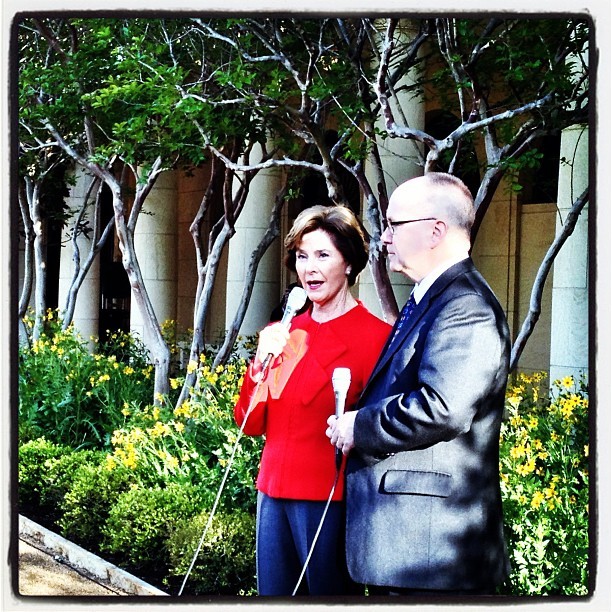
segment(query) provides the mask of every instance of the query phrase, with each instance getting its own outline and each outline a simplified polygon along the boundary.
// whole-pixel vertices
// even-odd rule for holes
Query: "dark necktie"
[[[412,293],[404,306],[400,314],[399,319],[395,328],[390,345],[389,344],[390,348],[396,340],[398,334],[402,327],[408,319],[416,306],[416,302]]]

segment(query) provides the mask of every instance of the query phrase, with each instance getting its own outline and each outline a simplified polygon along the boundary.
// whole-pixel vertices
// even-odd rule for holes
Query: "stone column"
[[[92,337],[98,337],[99,330],[100,292],[100,259],[98,255],[94,260],[79,290],[76,301],[73,319],[74,326],[84,339],[91,342]],[[61,312],[65,309],[66,300],[74,272],[73,247],[69,230],[72,225],[64,231],[60,260],[60,271],[58,293],[58,306]],[[79,210],[82,206],[89,188],[94,178],[78,166],[75,172],[77,179],[75,184],[70,190],[70,194],[66,200],[66,204],[72,209]],[[87,257],[91,247],[91,239],[82,234],[77,239],[82,261]],[[91,194],[90,198],[92,203],[88,208],[88,218],[91,224],[93,215],[95,194]]]
[[[145,285],[160,326],[165,320],[176,320],[177,304],[177,184],[176,171],[162,173],[148,196],[137,223],[134,238],[135,248]],[[149,340],[145,335],[143,319],[132,296],[130,316],[130,330],[138,333],[146,344]]]
[[[555,259],[552,296],[551,348],[550,363],[550,382],[568,375],[578,376],[583,372],[588,372],[588,360],[589,356],[588,285],[589,266],[588,257],[588,203],[579,218],[573,233],[566,242]],[[589,161],[588,128],[584,125],[575,125],[563,131],[561,139],[561,158],[569,161],[560,165],[558,196],[557,235],[575,199],[582,193],[589,183]]]
[[[226,327],[227,329],[233,320],[239,305],[251,254],[261,239],[268,226],[270,215],[277,193],[281,186],[281,169],[271,168],[259,172],[251,184],[249,194],[243,210],[235,225],[236,232],[229,242],[227,273]],[[251,299],[240,331],[240,335],[253,335],[269,322],[270,313],[280,301],[280,243],[277,239],[270,247],[260,262]]]
[[[383,141],[379,140],[379,147],[387,192],[389,196],[398,185],[410,179],[423,174],[423,152],[422,145],[412,140],[397,138],[389,138]],[[403,90],[398,96],[389,98],[397,123],[423,131],[425,123],[425,105],[423,99]],[[382,312],[374,284],[368,266],[359,277],[358,295],[366,307],[381,318]],[[402,273],[390,273],[390,279],[400,308],[407,300],[413,285]],[[407,42],[417,33],[411,27],[411,23],[406,21],[397,32]],[[418,77],[415,71],[410,71],[402,77],[396,88],[413,85]],[[371,230],[363,209],[362,216],[366,229]],[[380,118],[377,122],[377,128],[385,130],[384,122]],[[366,171],[372,184],[373,173],[370,165]],[[363,206],[368,205],[364,201]]]

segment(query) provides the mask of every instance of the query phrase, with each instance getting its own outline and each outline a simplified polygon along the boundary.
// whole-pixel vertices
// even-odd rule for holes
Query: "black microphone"
[[[332,383],[335,396],[335,416],[338,418],[344,413],[345,403],[351,380],[351,372],[349,368],[343,367],[339,367],[334,369],[332,376]],[[335,452],[336,468],[340,469],[343,455],[342,450],[336,447]]]
[[[298,311],[303,307],[306,302],[307,296],[306,291],[300,287],[294,287],[290,292],[288,296],[284,312],[280,323],[289,329],[292,320]],[[266,357],[263,362],[261,371],[263,376],[273,357],[273,353],[269,353]]]

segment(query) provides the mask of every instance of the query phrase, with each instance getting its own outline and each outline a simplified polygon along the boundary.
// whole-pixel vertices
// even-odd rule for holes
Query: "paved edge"
[[[121,569],[77,545],[54,533],[24,516],[19,515],[19,537],[25,541],[36,544],[48,551],[55,557],[59,557],[62,562],[98,580],[103,584],[108,584],[130,595],[149,596],[168,596],[168,594]]]

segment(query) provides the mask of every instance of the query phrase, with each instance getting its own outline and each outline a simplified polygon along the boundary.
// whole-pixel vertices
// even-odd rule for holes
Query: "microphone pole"
[[[210,527],[232,466],[238,446],[244,431],[247,420],[254,408],[258,390],[264,379],[265,371],[273,355],[269,354],[264,362],[260,376],[241,425],[229,459],[220,485],[211,510],[209,514],[207,523],[204,529],[177,596],[181,596],[191,572],[203,545]],[[289,294],[281,323],[289,328],[291,321],[295,315],[304,305],[308,296],[302,287],[295,287]]]
[[[311,558],[320,533],[336,488],[339,477],[343,454],[341,449],[335,448],[335,454],[336,472],[334,481],[311,545],[306,559],[297,582],[291,596],[296,595],[306,571]],[[332,376],[332,381],[335,397],[335,413],[336,417],[341,416],[344,412],[345,403],[348,390],[350,386],[351,378],[351,373],[349,368],[340,367],[334,369]]]

